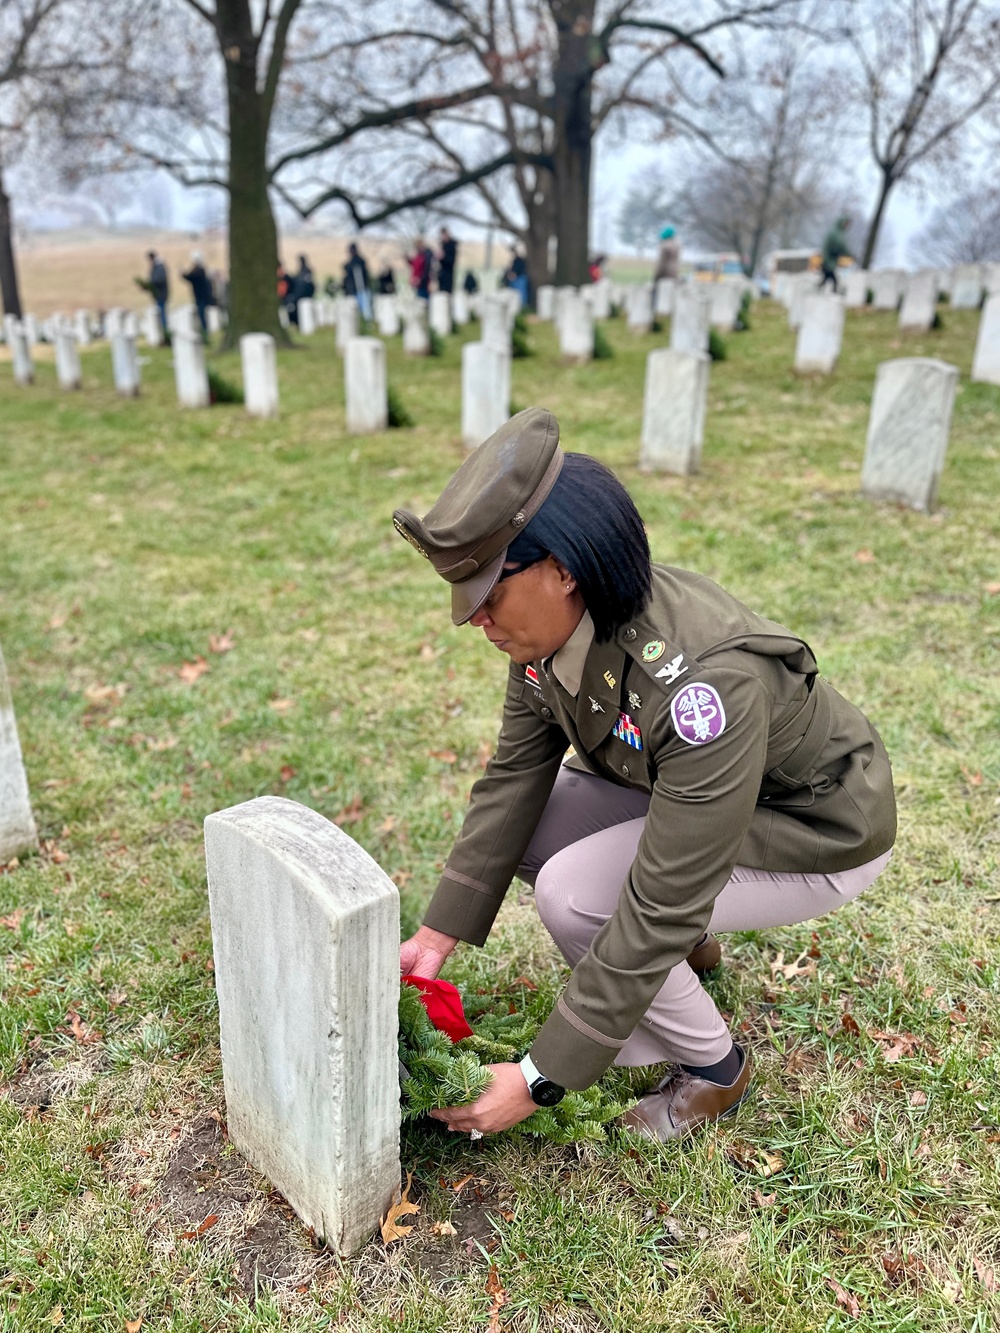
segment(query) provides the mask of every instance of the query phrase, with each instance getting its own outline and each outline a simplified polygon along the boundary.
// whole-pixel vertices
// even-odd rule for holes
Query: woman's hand
[[[425,926],[421,926],[414,935],[402,943],[400,949],[400,971],[402,976],[412,975],[430,979],[436,978],[441,968],[459,941],[457,937],[453,937]]]
[[[530,1116],[537,1108],[531,1097],[523,1074],[516,1063],[502,1063],[488,1066],[493,1078],[487,1090],[473,1103],[458,1107],[438,1109],[429,1112],[430,1116],[444,1122],[450,1130],[468,1133],[474,1130],[482,1134],[496,1132],[509,1128]]]

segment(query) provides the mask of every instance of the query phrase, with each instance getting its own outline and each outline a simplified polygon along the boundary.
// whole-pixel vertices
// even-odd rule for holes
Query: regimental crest
[[[538,675],[536,669],[530,665],[525,666],[525,680],[536,689],[540,691],[540,684]]]
[[[659,659],[665,650],[665,642],[654,640],[645,644],[641,652],[642,660],[647,663],[653,662]]]
[[[671,716],[678,736],[688,744],[699,746],[714,740],[724,731],[726,724],[726,715],[720,695],[710,684],[694,681],[678,692],[671,702]]]
[[[638,727],[630,716],[624,713],[620,713],[612,732],[613,736],[639,751],[643,749],[641,733]]]

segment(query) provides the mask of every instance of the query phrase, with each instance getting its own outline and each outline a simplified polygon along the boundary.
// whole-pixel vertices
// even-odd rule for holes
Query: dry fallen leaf
[[[868,564],[874,563],[876,559],[875,554],[869,549],[862,549],[855,553],[854,559],[859,563]]]
[[[10,915],[6,916],[0,917],[0,926],[4,927],[11,930],[17,930],[25,914],[25,909],[20,907],[14,910]]]
[[[429,662],[435,660],[438,654],[431,644],[426,643],[420,646],[418,656],[420,660]]]
[[[144,1321],[142,1316],[139,1316],[136,1320],[125,1320],[125,1327],[126,1333],[139,1333]]]
[[[996,1271],[978,1258],[973,1257],[973,1266],[980,1284],[988,1292],[1000,1291],[1000,1282],[997,1278]]]
[[[785,1160],[780,1153],[770,1153],[765,1150],[760,1151],[765,1163],[755,1163],[754,1168],[758,1175],[764,1178],[768,1178],[785,1167]]]
[[[909,1101],[910,1106],[919,1107],[926,1105],[928,1099],[926,1093],[921,1090],[915,1090],[911,1095]]]
[[[984,590],[988,595],[992,596],[1000,594],[1000,582],[987,582],[982,585]]]
[[[294,700],[284,698],[282,699],[274,699],[269,702],[269,707],[274,711],[280,714],[290,711],[294,706]]]
[[[178,671],[178,676],[184,684],[193,684],[204,674],[211,669],[204,657],[198,656],[194,662],[184,662]]]
[[[89,1026],[84,1022],[76,1009],[72,1007],[67,1013],[66,1020],[69,1025],[69,1031],[80,1044],[92,1044],[100,1041],[103,1034],[95,1028]]]
[[[297,770],[292,766],[287,763],[280,768],[280,777],[283,782],[287,782],[296,775]]]
[[[431,1230],[435,1235],[442,1236],[454,1236],[458,1234],[457,1230],[450,1221],[439,1221],[432,1224]]]
[[[777,1197],[777,1193],[772,1193],[765,1195],[758,1189],[754,1189],[753,1196],[759,1207],[769,1207],[774,1205]]]
[[[843,1288],[835,1279],[827,1278],[827,1284],[834,1293],[836,1298],[836,1304],[841,1307],[853,1318],[859,1318],[861,1314],[861,1307],[857,1297]]]
[[[186,1239],[192,1239],[201,1235],[217,1223],[219,1219],[218,1214],[209,1214],[196,1228],[181,1233],[181,1238]]]
[[[413,1231],[413,1225],[400,1226],[398,1219],[405,1216],[420,1212],[420,1205],[410,1202],[408,1196],[413,1173],[408,1171],[406,1186],[402,1191],[399,1200],[389,1208],[384,1218],[380,1219],[380,1228],[383,1241],[386,1245],[403,1238]]]
[[[211,653],[222,654],[230,651],[236,645],[230,629],[218,635],[213,634],[209,636],[209,649]]]
[[[338,814],[333,817],[333,822],[339,826],[357,822],[364,816],[364,807],[360,796],[356,795],[348,806],[344,807]]]
[[[62,1324],[65,1318],[63,1308],[57,1304],[50,1312],[49,1317],[50,1323],[54,1326],[58,1326]]]
[[[811,976],[815,973],[816,965],[814,960],[808,960],[808,955],[805,951],[793,962],[785,964],[783,951],[777,954],[775,958],[770,964],[771,981],[775,982],[779,975],[786,980],[791,980],[798,976],[805,975]],[[803,962],[804,958],[809,961]]]
[[[128,688],[123,682],[113,685],[101,685],[97,684],[87,687],[83,693],[88,704],[95,706],[106,704],[115,704],[121,701]]]
[[[508,1302],[508,1296],[500,1280],[496,1266],[491,1263],[485,1287],[486,1292],[490,1297],[492,1302],[487,1333],[500,1333],[501,1326],[499,1319],[500,1310]]]
[[[457,755],[453,751],[446,749],[434,750],[429,752],[430,757],[447,764],[454,764],[457,760]]]
[[[883,1056],[887,1063],[895,1063],[900,1059],[913,1053],[920,1045],[920,1039],[913,1034],[900,1034],[877,1031],[870,1031],[868,1035],[873,1040],[887,1043],[883,1050]]]
[[[841,1020],[841,1024],[842,1028],[853,1036],[860,1036],[860,1028],[855,1018],[849,1013],[843,1013]]]

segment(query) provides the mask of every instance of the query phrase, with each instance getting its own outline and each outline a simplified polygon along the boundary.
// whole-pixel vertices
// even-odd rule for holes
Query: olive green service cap
[[[507,548],[543,504],[558,476],[565,456],[558,446],[559,428],[552,413],[537,406],[518,413],[470,454],[422,520],[407,510],[397,509],[392,518],[397,531],[427,558],[452,589],[452,620],[457,626],[467,622],[489,596],[500,578]]]

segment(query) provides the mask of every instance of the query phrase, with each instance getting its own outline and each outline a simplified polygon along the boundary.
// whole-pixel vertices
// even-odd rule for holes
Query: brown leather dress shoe
[[[666,1142],[681,1138],[703,1125],[732,1115],[746,1096],[752,1076],[752,1061],[750,1051],[739,1048],[744,1059],[739,1072],[731,1084],[724,1086],[713,1083],[680,1069],[668,1076],[654,1091],[640,1099],[622,1118],[622,1124],[628,1129],[646,1138]]]
[[[719,966],[722,960],[722,950],[717,938],[710,934],[706,934],[702,941],[696,946],[688,956],[686,962],[700,979]]]

